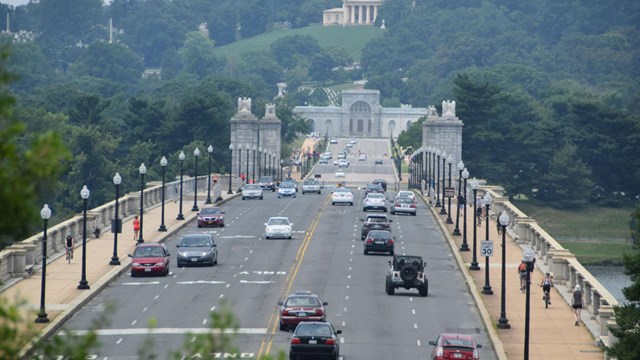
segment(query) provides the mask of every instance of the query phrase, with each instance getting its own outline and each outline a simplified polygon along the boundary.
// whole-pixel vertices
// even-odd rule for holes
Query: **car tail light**
[[[473,358],[474,360],[478,360],[479,359],[479,355],[477,349],[473,349]]]
[[[282,316],[287,316],[289,315],[289,311],[287,310],[282,310]]]
[[[371,244],[373,241],[371,238],[367,238],[366,241],[367,244]]]
[[[335,340],[331,338],[330,338],[326,340],[325,343],[327,345],[335,345]]]
[[[323,310],[321,309],[316,309],[315,312],[315,314],[319,316],[323,315]]]
[[[395,202],[394,207],[400,207],[401,206],[400,203],[396,203]]]
[[[386,242],[390,245],[393,245],[394,244],[394,240],[392,239],[390,239]]]
[[[294,344],[299,344],[301,343],[300,339],[296,337],[292,337],[291,340],[291,342],[289,343]]]
[[[412,208],[416,208],[416,205],[417,204],[413,203],[409,206]]]
[[[438,348],[437,346],[436,355],[438,357],[443,357],[444,355],[443,347],[439,346]]]

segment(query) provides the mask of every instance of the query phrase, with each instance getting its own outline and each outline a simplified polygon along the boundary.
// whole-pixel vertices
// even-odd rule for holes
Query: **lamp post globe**
[[[112,227],[112,231],[114,234],[114,248],[112,257],[109,264],[112,265],[121,265],[117,252],[118,238],[118,234],[121,230],[121,222],[119,218],[119,187],[122,181],[122,179],[119,173],[116,173],[113,178],[113,182],[115,186],[115,214]]]
[[[462,244],[460,248],[461,251],[470,251],[468,244],[467,237],[467,180],[469,176],[469,171],[465,167],[461,174],[463,181],[463,187],[461,199],[462,202],[461,205],[463,209],[463,230],[462,232],[463,240]]]
[[[194,202],[193,206],[191,210],[194,211],[199,211],[199,209],[197,203],[197,196],[198,192],[197,188],[198,182],[198,159],[200,155],[200,150],[196,147],[193,153],[195,157],[195,168],[194,189]]]
[[[211,164],[212,158],[213,148],[212,144],[207,147],[208,157],[208,181],[207,198],[205,202],[205,204],[210,204],[212,203],[211,196]]]
[[[46,263],[47,253],[47,227],[48,221],[51,216],[51,211],[47,204],[44,205],[40,212],[41,217],[43,221],[43,229],[42,252],[42,265],[41,284],[41,288],[40,307],[35,323],[48,323],[49,321],[48,315],[45,310],[46,279],[46,269],[47,261]]]
[[[83,219],[82,258],[81,275],[81,279],[77,288],[82,290],[86,290],[90,288],[88,282],[86,278],[86,240],[87,236],[86,227],[86,221],[87,205],[90,194],[90,192],[86,185],[84,185],[80,192],[81,197],[83,200]]]
[[[184,220],[183,210],[182,212],[183,204],[183,168],[185,157],[186,157],[183,151],[181,151],[178,156],[180,163],[180,185],[179,192],[180,190],[179,197],[179,213],[176,218],[178,220]]]
[[[229,164],[229,183],[228,190],[227,194],[233,194],[232,187],[232,175],[233,157],[233,150],[234,146],[233,143],[230,143],[229,148],[229,153],[230,157]]]
[[[472,189],[473,203],[473,215],[472,213],[473,219],[473,240],[472,257],[472,261],[469,268],[471,270],[480,270],[480,268],[477,259],[477,217],[478,219],[477,212],[478,207],[477,200],[477,193],[478,183],[474,178],[470,184]]]
[[[506,246],[505,242],[506,234],[506,228],[510,220],[508,214],[504,210],[498,218],[499,224],[502,228],[502,263],[501,282],[502,280],[501,289],[501,308],[500,317],[496,326],[500,329],[507,329],[511,328],[511,327],[506,316],[506,271],[505,267],[506,263]]]
[[[167,230],[165,223],[165,181],[166,167],[168,164],[168,160],[163,156],[160,161],[160,163],[162,171],[162,177],[161,200],[161,223],[158,229],[158,231],[162,232],[166,232]]]

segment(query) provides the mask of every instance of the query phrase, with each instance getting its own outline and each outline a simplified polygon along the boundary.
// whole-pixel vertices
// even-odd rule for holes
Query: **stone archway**
[[[351,136],[361,136],[365,135],[369,137],[371,136],[371,118],[372,110],[370,105],[364,101],[360,100],[356,101],[351,105],[349,113],[349,127]]]
[[[395,120],[390,120],[388,124],[388,136],[395,135],[397,138],[398,134],[396,131],[396,124]]]
[[[317,132],[316,131],[316,123],[314,119],[308,119],[308,123],[309,133]]]

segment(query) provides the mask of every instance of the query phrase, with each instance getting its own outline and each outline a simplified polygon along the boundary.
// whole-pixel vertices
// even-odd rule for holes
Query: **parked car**
[[[335,205],[341,203],[348,203],[349,205],[353,205],[354,197],[353,193],[350,189],[343,187],[335,189],[332,193],[332,200],[331,198],[332,205]]]
[[[337,178],[344,178],[345,176],[345,171],[342,169],[338,169],[337,171],[336,169],[335,176]]]
[[[342,168],[343,167],[348,167],[350,164],[348,160],[342,159],[338,161],[338,166]]]
[[[388,295],[394,295],[396,289],[401,287],[408,290],[414,288],[418,289],[420,296],[424,297],[428,296],[428,280],[425,275],[424,272],[426,265],[421,256],[405,255],[394,255],[394,260],[388,262],[390,267],[386,279],[385,288]]]
[[[363,204],[363,211],[378,210],[385,212],[387,212],[387,202],[384,194],[376,193],[369,193],[365,198]]]
[[[337,336],[343,332],[340,330],[336,330],[330,322],[301,322],[295,329],[290,340],[290,348],[289,359],[305,359],[311,356],[323,356],[332,359],[340,359],[339,339]]]
[[[292,239],[292,229],[293,223],[291,223],[287,217],[271,217],[265,224],[265,239],[278,238],[285,238]]]
[[[367,159],[367,155],[364,153],[360,153],[358,157],[358,161],[366,161]]]
[[[277,193],[278,198],[285,197],[296,197],[296,189],[294,184],[290,182],[282,182],[279,187],[278,190],[278,195]]]
[[[370,251],[371,252],[387,252],[391,255],[394,255],[394,249],[395,237],[393,237],[390,231],[386,230],[370,230],[367,235],[364,242],[364,255],[368,255]]]
[[[309,193],[314,193],[321,194],[321,185],[317,180],[313,179],[309,179],[305,180],[302,186],[302,194]]]
[[[276,183],[273,177],[274,176],[261,176],[258,180],[258,184],[260,185],[263,190],[270,190],[273,192],[277,191],[276,190]]]
[[[297,291],[287,296],[285,300],[277,303],[280,305],[280,320],[279,327],[281,331],[295,326],[304,321],[326,321],[326,315],[325,306],[329,304],[321,300],[319,296],[308,291]]]
[[[429,344],[434,346],[431,355],[431,360],[463,359],[461,360],[478,360],[479,356],[478,349],[482,348],[482,345],[476,343],[472,335],[448,333],[441,333],[435,341],[429,341]]]
[[[182,267],[188,264],[207,264],[214,267],[218,262],[218,253],[217,246],[211,234],[189,234],[182,237],[180,244],[176,245],[178,249],[177,262],[178,267]]]
[[[369,231],[374,230],[390,230],[390,223],[394,221],[392,219],[388,219],[386,214],[366,214],[368,215],[360,220],[364,223],[361,229],[361,239],[364,240]]]
[[[262,200],[263,200],[263,191],[261,186],[257,184],[247,184],[243,186],[242,191],[242,200],[248,199],[255,198]]]
[[[166,277],[170,272],[169,268],[170,262],[170,254],[164,244],[156,243],[141,243],[136,246],[134,253],[129,255],[132,259],[131,272],[131,276],[134,277],[141,275],[146,275],[159,274]]]
[[[204,227],[215,226],[224,227],[224,216],[225,212],[219,207],[206,207],[201,209],[197,216],[197,227],[200,228]]]
[[[408,197],[399,197],[394,200],[391,205],[390,214],[403,213],[407,213],[416,217],[417,207],[416,201]]]

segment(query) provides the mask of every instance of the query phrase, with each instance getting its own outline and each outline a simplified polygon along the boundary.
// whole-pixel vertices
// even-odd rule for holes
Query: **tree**
[[[213,53],[215,45],[214,41],[198,31],[187,33],[183,46],[178,50],[178,54],[182,62],[184,70],[196,75],[201,78],[216,72],[220,73],[224,66],[223,61],[217,58]]]
[[[547,172],[540,181],[538,198],[548,201],[550,205],[557,207],[564,207],[566,208],[585,205],[588,202],[591,191],[593,188],[593,183],[590,179],[591,175],[591,170],[580,158],[577,152],[577,147],[571,144],[567,144],[555,154]]]
[[[144,67],[142,60],[139,56],[127,47],[121,44],[116,43],[110,44],[103,41],[99,41],[91,44],[83,51],[78,60],[70,69],[75,75],[82,76],[84,75],[89,76],[108,79],[114,82],[130,84],[136,84],[141,77]]]

